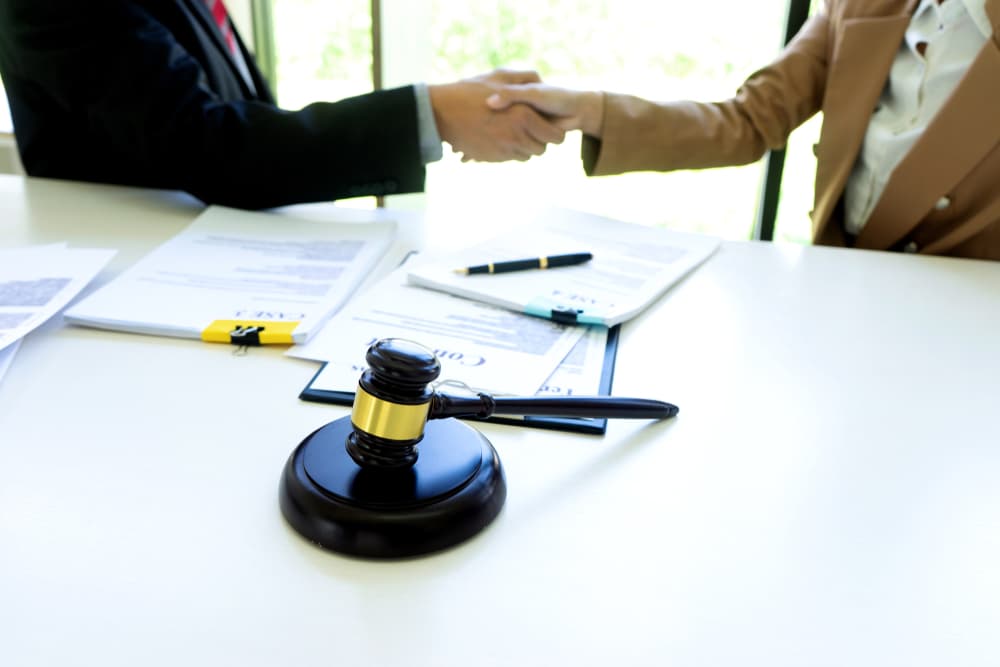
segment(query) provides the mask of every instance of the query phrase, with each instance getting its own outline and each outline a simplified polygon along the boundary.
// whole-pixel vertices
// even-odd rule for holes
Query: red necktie
[[[238,52],[235,38],[232,26],[227,13],[223,0],[203,0],[210,11],[231,54],[236,55]]]

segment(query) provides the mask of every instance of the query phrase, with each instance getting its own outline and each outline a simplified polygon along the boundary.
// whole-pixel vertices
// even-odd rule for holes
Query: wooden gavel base
[[[396,470],[361,468],[349,455],[344,444],[353,427],[348,416],[321,427],[305,439],[293,452],[283,470],[280,487],[280,508],[287,522],[309,541],[332,551],[359,557],[384,559],[416,556],[442,550],[466,540],[485,528],[500,512],[507,495],[503,470],[495,449],[484,436],[470,426],[451,418],[426,422],[424,437],[418,445],[418,459],[411,468]]]

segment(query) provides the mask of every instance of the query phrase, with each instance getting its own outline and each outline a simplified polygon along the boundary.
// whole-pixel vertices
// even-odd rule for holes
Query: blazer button
[[[941,196],[934,205],[935,210],[942,211],[948,208],[951,204],[951,198],[947,196]]]
[[[915,242],[912,241],[908,243],[903,247],[903,252],[911,254],[918,252],[919,248]]]

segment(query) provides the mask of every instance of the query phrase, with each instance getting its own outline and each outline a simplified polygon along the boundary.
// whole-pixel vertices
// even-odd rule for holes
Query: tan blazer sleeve
[[[746,164],[758,160],[767,149],[783,148],[789,133],[821,109],[829,56],[829,22],[824,11],[809,19],[796,36],[773,63],[751,75],[738,90],[735,98],[715,103],[685,101],[658,103],[623,94],[606,93],[602,138],[584,137],[581,155],[588,175],[603,175],[643,170],[665,171],[679,169],[695,169]]]

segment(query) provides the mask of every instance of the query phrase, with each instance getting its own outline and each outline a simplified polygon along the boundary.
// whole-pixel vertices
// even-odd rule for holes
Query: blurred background
[[[690,2],[671,0],[324,0],[226,0],[231,14],[252,45],[283,107],[295,109],[317,100],[331,100],[415,81],[442,83],[501,67],[537,70],[546,81],[563,86],[631,93],[655,100],[686,98],[708,101],[729,98],[748,75],[771,60],[782,46],[789,0]],[[566,142],[525,163],[494,164],[464,163],[446,147],[444,160],[429,166],[426,194],[391,197],[389,206],[469,215],[496,207],[561,206],[635,222],[709,233],[732,239],[750,238],[762,185],[764,161],[742,167],[665,173],[639,173],[587,179],[580,164],[580,133],[572,133]],[[788,146],[774,239],[793,242],[808,242],[815,165],[810,146],[818,139],[818,116],[794,133]],[[17,169],[6,102],[0,99],[0,168]],[[374,198],[341,202],[350,206],[374,206]]]

